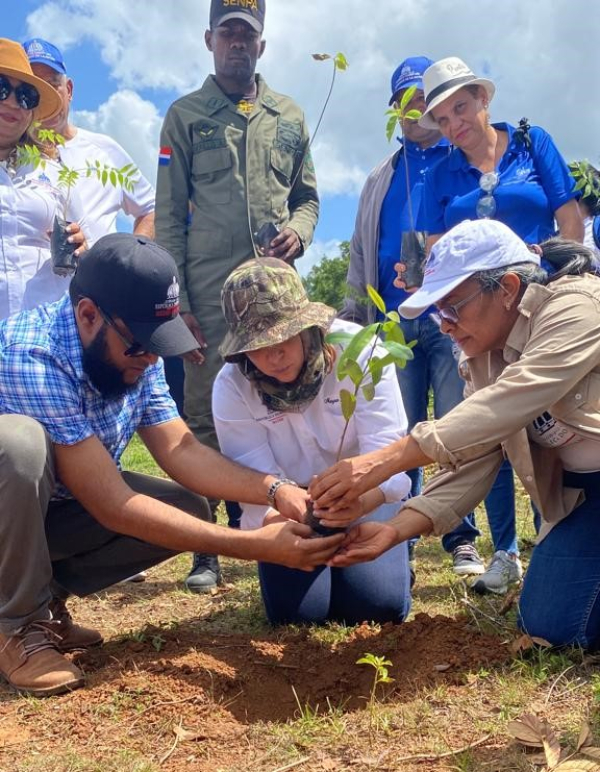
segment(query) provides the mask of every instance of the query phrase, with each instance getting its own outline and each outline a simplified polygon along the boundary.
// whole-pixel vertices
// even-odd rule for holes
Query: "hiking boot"
[[[209,592],[222,583],[221,571],[218,560],[218,556],[210,554],[201,554],[195,553],[192,568],[188,576],[185,581],[185,585],[190,591],[200,593]]]
[[[482,574],[485,570],[484,564],[473,543],[467,542],[457,546],[452,550],[453,566],[454,573],[461,576],[470,575]]]
[[[0,634],[0,673],[14,689],[23,694],[39,697],[51,696],[81,687],[84,682],[84,676],[81,670],[57,651],[57,635],[47,627],[46,621],[35,621],[21,628],[11,635]]]
[[[74,623],[71,615],[67,608],[64,600],[54,597],[49,605],[52,616],[52,620],[45,620],[40,622],[56,636],[55,644],[58,651],[63,652],[86,649],[102,644],[103,638],[99,631],[81,626]]]
[[[523,576],[523,572],[522,565],[518,557],[512,555],[503,550],[499,550],[494,554],[490,563],[487,569],[472,585],[472,589],[481,594],[489,593],[504,594],[508,591],[509,585],[520,582]]]

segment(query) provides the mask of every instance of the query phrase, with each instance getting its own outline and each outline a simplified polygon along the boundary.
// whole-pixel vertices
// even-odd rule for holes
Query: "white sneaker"
[[[487,593],[504,594],[508,591],[509,585],[520,582],[523,576],[523,570],[522,565],[518,557],[512,555],[503,550],[498,550],[493,556],[487,570],[472,583],[471,588],[477,592],[483,594]]]
[[[485,570],[484,564],[473,543],[468,542],[459,545],[452,550],[453,566],[454,573],[461,576],[482,574]]]

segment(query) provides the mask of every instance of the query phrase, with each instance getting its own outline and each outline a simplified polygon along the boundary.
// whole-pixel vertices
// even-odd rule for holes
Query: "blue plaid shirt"
[[[61,445],[74,445],[92,436],[97,437],[118,465],[122,453],[136,430],[140,427],[157,425],[177,418],[178,412],[167,388],[162,360],[145,371],[134,388],[119,398],[105,399],[91,383],[82,366],[82,347],[70,299],[66,294],[61,300],[10,317],[0,323],[0,414],[19,414],[33,417],[45,427],[53,443]],[[54,494],[59,497],[69,496],[67,489],[59,485]]]

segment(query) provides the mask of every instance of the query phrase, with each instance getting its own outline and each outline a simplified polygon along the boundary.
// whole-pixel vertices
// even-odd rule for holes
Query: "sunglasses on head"
[[[6,76],[0,74],[0,101],[4,101],[14,92],[16,101],[19,107],[26,110],[33,110],[39,105],[40,97],[38,90],[33,85],[23,82],[16,86],[12,85]]]

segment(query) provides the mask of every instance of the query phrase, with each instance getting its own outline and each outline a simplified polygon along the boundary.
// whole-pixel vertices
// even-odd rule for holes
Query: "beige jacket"
[[[474,393],[440,420],[416,424],[411,434],[425,453],[440,463],[442,470],[432,478],[421,496],[411,499],[410,506],[433,520],[435,534],[447,533],[488,494],[504,456],[508,457],[525,488],[542,512],[544,522],[539,538],[546,535],[552,526],[568,515],[581,501],[582,492],[562,486],[562,464],[555,451],[529,442],[525,428],[546,410],[585,437],[600,441],[600,278],[589,274],[581,277],[565,277],[546,286],[534,285],[527,289],[519,306],[520,315],[509,335],[504,349],[467,360]]]

